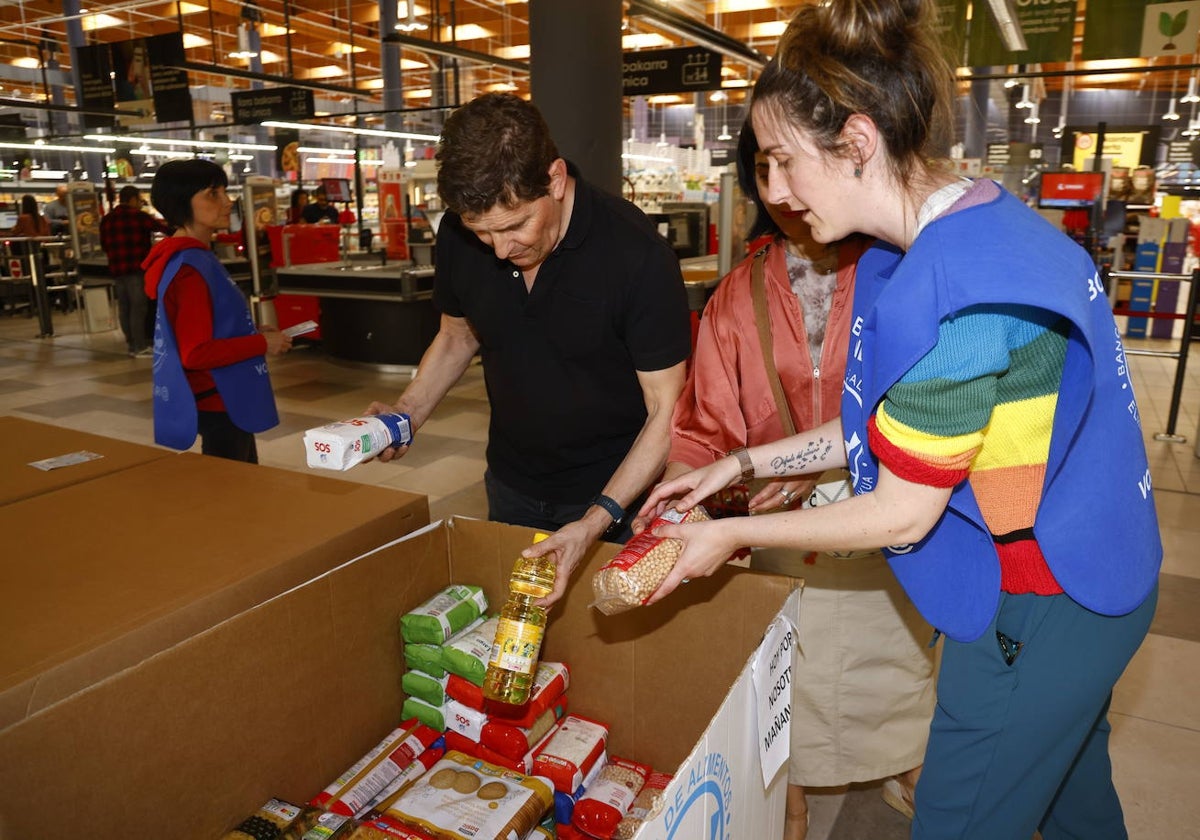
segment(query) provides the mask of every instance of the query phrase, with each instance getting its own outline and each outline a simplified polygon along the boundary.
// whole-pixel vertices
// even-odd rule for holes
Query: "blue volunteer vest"
[[[939,323],[948,315],[977,304],[1012,303],[1039,307],[1065,316],[1071,326],[1043,489],[1034,532],[1048,564],[1064,591],[1082,606],[1105,615],[1123,615],[1140,605],[1156,581],[1162,552],[1146,454],[1123,345],[1100,280],[1088,255],[1006,190],[997,200],[949,214],[925,227],[904,259],[894,247],[877,245],[860,260],[841,416],[855,493],[870,492],[878,482],[878,461],[867,448],[866,422],[888,389],[936,344]],[[985,631],[998,606],[1001,570],[995,548],[967,479],[954,488],[947,511],[921,543],[885,549],[891,567],[915,604],[931,624],[958,641],[973,641]]]
[[[169,257],[158,285],[153,364],[153,398],[155,443],[184,451],[192,447],[197,435],[197,412],[196,401],[182,366],[173,329],[165,315],[163,301],[168,287],[184,263],[196,269],[207,283],[213,307],[213,335],[219,339],[251,335],[257,332],[242,293],[214,254],[207,249],[187,248]],[[255,433],[274,427],[279,421],[265,359],[262,355],[210,370],[230,418],[234,424],[245,431]]]

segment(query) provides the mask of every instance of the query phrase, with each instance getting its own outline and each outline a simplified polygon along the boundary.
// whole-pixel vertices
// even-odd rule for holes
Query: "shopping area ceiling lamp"
[[[7,149],[24,149],[42,151],[85,152],[112,153],[116,151],[114,147],[49,144],[35,141],[31,143],[9,142],[0,142],[0,148]]]
[[[119,142],[140,143],[144,146],[181,146],[206,148],[243,149],[273,151],[277,148],[274,144],[261,144],[245,142],[232,142],[149,137],[129,135],[89,134],[83,138],[103,142]]]
[[[1200,95],[1197,91],[1197,76],[1194,75],[1189,78],[1187,91],[1183,97],[1179,100],[1181,104],[1189,104],[1200,103]]]
[[[237,50],[228,54],[231,58],[248,60],[259,56],[258,50],[254,48],[250,25],[246,21],[239,24],[237,32]]]
[[[1162,116],[1162,120],[1173,121],[1178,121],[1181,117],[1177,110],[1177,100],[1173,95],[1169,100],[1168,110]]]
[[[721,130],[716,139],[719,141],[729,141],[733,139],[732,135],[730,134],[728,129],[727,124],[723,124]]]
[[[1036,102],[1031,105],[1029,114],[1025,117],[1024,122],[1025,124],[1036,125],[1041,122],[1039,114],[1039,106]]]
[[[1031,98],[1031,86],[1028,84],[1024,84],[1022,88],[1022,95],[1020,100],[1016,103],[1015,107],[1019,109],[1029,109],[1035,107],[1035,103]]]
[[[303,131],[322,131],[326,132],[398,139],[407,139],[435,143],[440,140],[440,136],[409,132],[362,128],[329,124],[301,123],[282,121],[264,121],[261,125],[265,127],[293,129]]]
[[[415,4],[410,0],[406,0],[407,14],[406,19],[397,22],[394,28],[399,31],[409,33],[417,31],[424,31],[428,29],[428,25],[422,22],[416,20],[415,11]],[[398,13],[396,17],[400,18],[404,17]]]
[[[1188,126],[1185,130],[1181,132],[1182,136],[1193,137],[1200,135],[1200,120],[1194,119],[1190,119],[1188,125]]]

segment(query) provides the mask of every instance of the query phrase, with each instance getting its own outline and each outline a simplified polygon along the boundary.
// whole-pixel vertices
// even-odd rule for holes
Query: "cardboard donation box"
[[[84,482],[154,460],[172,457],[174,453],[164,449],[119,440],[10,416],[0,416],[0,505],[54,491],[67,486]],[[30,464],[79,452],[92,453],[101,457],[53,469],[40,469]]]
[[[0,528],[6,541],[0,560],[0,591],[6,595],[0,626],[0,732],[8,733],[48,711],[68,710],[95,686],[219,623],[387,541],[428,524],[428,504],[424,496],[283,470],[186,453],[154,460],[46,494],[0,506]],[[16,760],[0,747],[0,764],[22,772],[33,765],[28,756]],[[76,732],[69,751],[77,754],[95,733]],[[11,809],[0,806],[0,836]],[[176,715],[180,708],[163,706],[157,714]],[[78,723],[86,728],[104,723],[81,718]],[[42,828],[19,836],[41,836]]]
[[[77,838],[83,825],[90,840],[162,835],[182,840],[215,840],[273,797],[299,803],[306,802],[400,723],[404,663],[398,618],[452,582],[480,584],[496,610],[502,602],[514,558],[532,540],[533,530],[473,520],[455,519],[428,527],[284,592],[0,731],[0,838]],[[552,612],[542,657],[570,664],[572,712],[609,724],[608,754],[629,757],[675,775],[662,812],[636,835],[644,840],[776,837],[781,834],[787,771],[780,770],[765,783],[758,755],[763,734],[755,710],[753,663],[765,652],[764,633],[797,610],[799,581],[735,568],[693,581],[660,604],[608,617],[590,609],[592,573],[616,553],[616,545],[594,547],[565,598]]]

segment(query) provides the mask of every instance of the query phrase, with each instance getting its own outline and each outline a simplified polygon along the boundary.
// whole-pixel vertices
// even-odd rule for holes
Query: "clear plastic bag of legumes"
[[[672,508],[666,511],[636,536],[629,540],[621,551],[595,574],[592,581],[595,598],[591,605],[606,615],[611,615],[642,605],[658,588],[674,566],[682,550],[682,544],[679,540],[654,536],[654,530],[663,524],[697,522],[711,519],[702,506],[696,506],[685,514]]]

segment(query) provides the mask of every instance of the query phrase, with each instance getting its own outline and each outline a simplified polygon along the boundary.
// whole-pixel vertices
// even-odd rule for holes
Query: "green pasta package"
[[[415,609],[401,617],[401,630],[404,641],[410,643],[440,645],[473,622],[486,612],[488,605],[486,597],[479,586],[469,585],[450,585]]]

